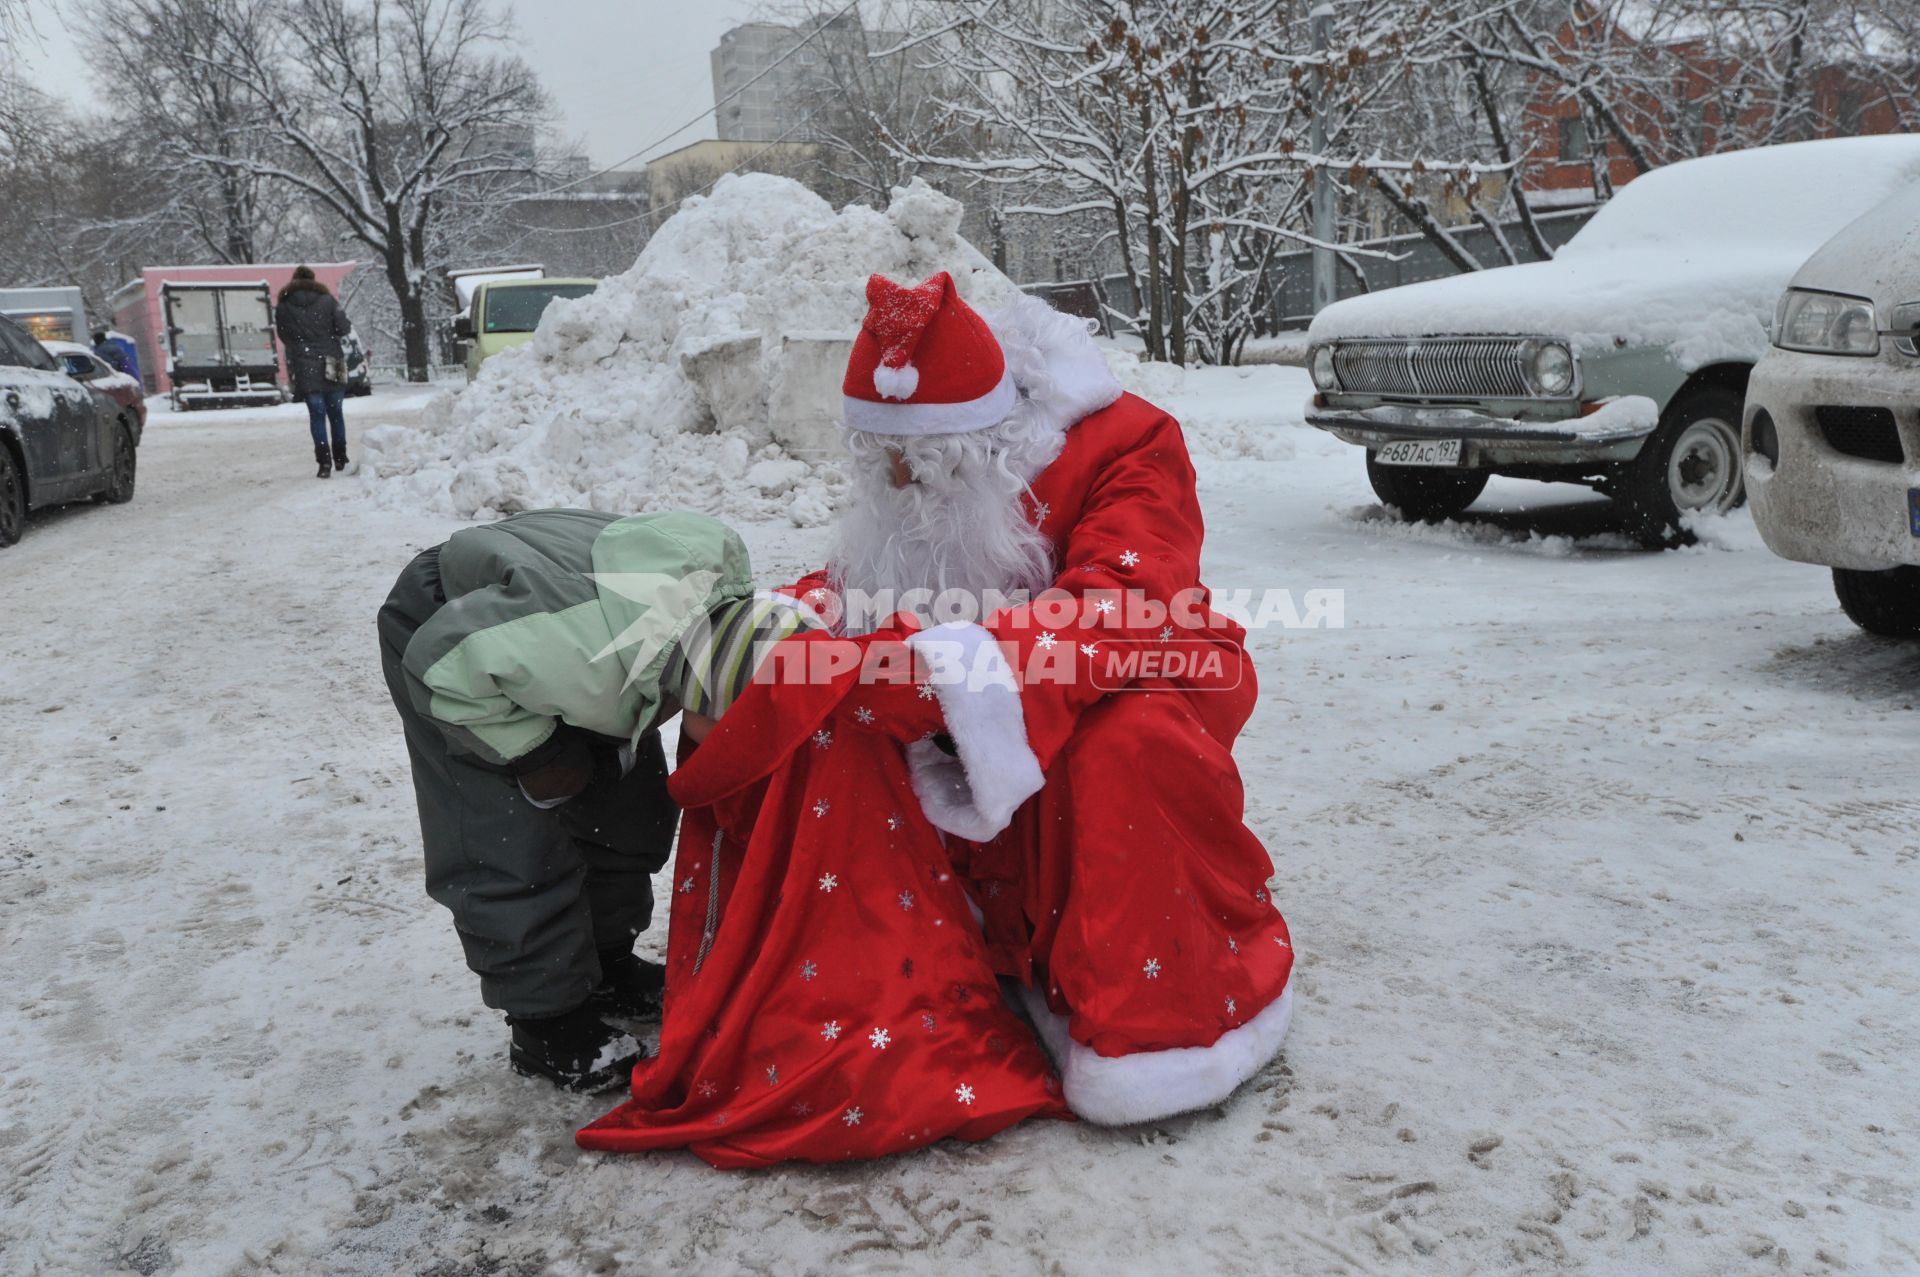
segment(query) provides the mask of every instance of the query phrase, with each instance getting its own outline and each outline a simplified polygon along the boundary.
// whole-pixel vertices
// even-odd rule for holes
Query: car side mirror
[[[1900,352],[1909,356],[1920,356],[1920,303],[1907,303],[1894,307],[1892,314],[1892,332],[1896,339],[1896,345]]]
[[[472,320],[470,316],[464,314],[454,317],[453,326],[453,331],[456,338],[463,341],[471,341],[474,337],[474,330]]]

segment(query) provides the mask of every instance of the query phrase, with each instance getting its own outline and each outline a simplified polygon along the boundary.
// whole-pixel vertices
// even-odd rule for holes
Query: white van
[[[1831,567],[1840,606],[1855,623],[1874,634],[1920,638],[1920,181],[1901,190],[1840,231],[1799,269],[1776,309],[1771,348],[1754,369],[1747,391],[1743,435],[1746,477],[1754,518],[1768,547],[1785,558]]]

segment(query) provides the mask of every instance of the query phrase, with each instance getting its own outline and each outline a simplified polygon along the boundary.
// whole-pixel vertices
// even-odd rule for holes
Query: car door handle
[[[9,391],[5,397],[5,401],[10,408],[19,408],[22,400],[17,392]]]

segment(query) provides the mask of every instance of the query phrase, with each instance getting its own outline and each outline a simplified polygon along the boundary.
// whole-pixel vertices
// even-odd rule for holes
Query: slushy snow
[[[509,1072],[506,1025],[483,1007],[446,912],[425,896],[408,756],[373,652],[372,617],[406,561],[460,526],[449,515],[369,507],[353,479],[314,480],[301,405],[176,415],[155,400],[134,502],[40,513],[2,560],[0,787],[0,944],[10,995],[0,1003],[0,1272],[9,1277],[328,1277],[869,1272],[1454,1274],[1880,1274],[1917,1272],[1914,1051],[1920,651],[1855,632],[1836,607],[1825,572],[1767,554],[1742,509],[1684,553],[1643,553],[1591,493],[1497,478],[1466,516],[1431,528],[1385,517],[1353,450],[1301,421],[1302,369],[1153,369],[1156,399],[1187,428],[1208,526],[1202,576],[1217,592],[1343,590],[1345,628],[1252,630],[1260,702],[1236,746],[1250,825],[1266,844],[1298,953],[1296,1018],[1281,1058],[1219,1109],[1121,1131],[1051,1121],[873,1163],[717,1173],[683,1152],[627,1157],[581,1153],[572,1132],[611,1106]],[[791,581],[823,560],[830,535],[780,518],[739,524],[761,582]],[[347,406],[351,431],[418,420],[419,391],[382,389]],[[643,954],[664,946],[670,864]]]
[[[473,385],[432,403],[417,427],[393,426],[367,432],[360,451],[380,502],[475,519],[551,505],[623,511],[697,509],[731,519],[785,519],[802,528],[826,524],[845,486],[831,426],[839,411],[839,376],[865,310],[864,289],[871,272],[912,283],[946,269],[970,304],[988,308],[1009,299],[1015,287],[959,234],[962,206],[919,181],[895,190],[886,213],[855,205],[838,211],[792,179],[751,173],[723,178],[708,197],[692,197],[654,236],[631,269],[582,299],[555,302],[529,344],[489,358]]]

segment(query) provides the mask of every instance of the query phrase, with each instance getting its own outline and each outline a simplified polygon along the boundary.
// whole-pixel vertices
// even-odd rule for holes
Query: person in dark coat
[[[352,329],[343,307],[309,267],[301,264],[280,293],[275,311],[275,329],[284,347],[292,394],[307,404],[319,478],[327,478],[333,469],[344,469],[348,462],[343,406],[347,384],[342,340]],[[331,451],[327,430],[331,425]]]

